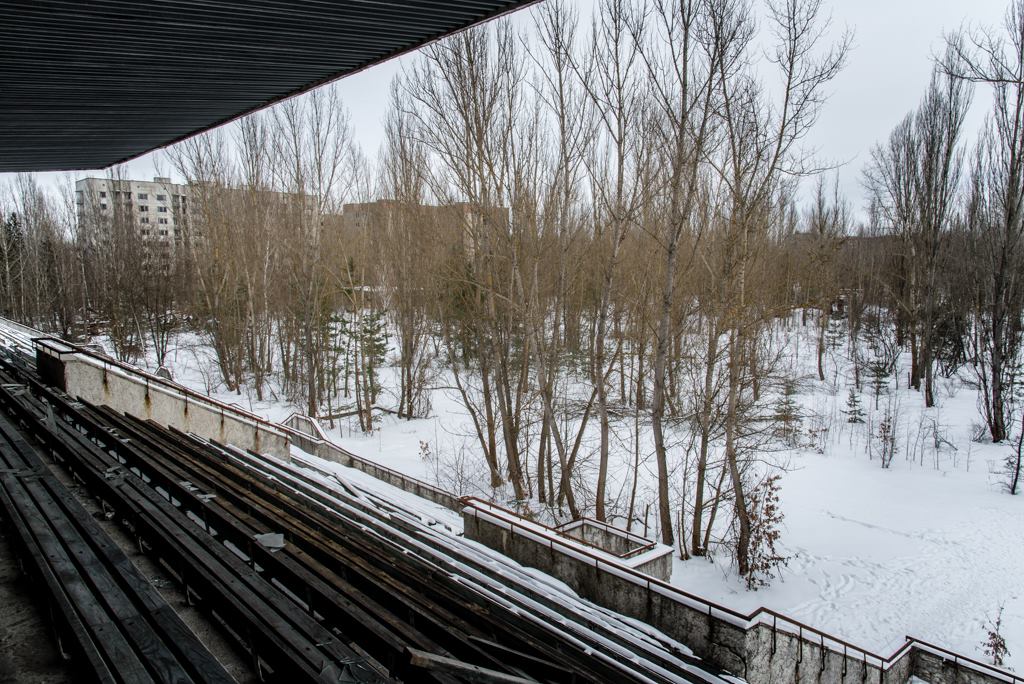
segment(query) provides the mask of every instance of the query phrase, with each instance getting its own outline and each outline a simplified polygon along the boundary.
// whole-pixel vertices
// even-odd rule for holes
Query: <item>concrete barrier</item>
[[[661,580],[667,580],[671,577],[673,548],[591,518],[583,517],[552,529],[564,537],[575,540],[611,555],[624,565],[634,570],[654,577]]]
[[[376,478],[457,512],[462,507],[456,496],[432,485],[357,456],[330,441],[317,422],[306,416],[294,414],[283,424],[272,423],[239,407],[223,403],[166,379],[57,338],[41,338],[34,340],[38,373],[43,381],[83,400],[168,426],[222,443],[289,461],[291,445],[321,458],[360,470]]]
[[[582,597],[620,613],[641,620],[690,648],[697,656],[754,684],[867,684],[905,684],[912,674],[931,684],[1024,684],[1023,677],[911,637],[890,656],[879,655],[763,607],[748,615],[712,603],[628,566],[612,554],[600,553],[555,529],[522,518],[513,512],[470,496],[462,500],[465,536],[557,578],[569,585]]]
[[[290,459],[290,440],[287,432],[254,414],[211,399],[165,379],[54,338],[35,339],[37,367],[44,382],[59,387],[73,397],[149,420],[209,439],[266,454],[285,460]]]

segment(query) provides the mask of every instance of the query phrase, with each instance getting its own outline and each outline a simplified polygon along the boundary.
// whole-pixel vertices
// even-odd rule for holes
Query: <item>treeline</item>
[[[96,321],[126,359],[148,346],[162,359],[173,331],[186,324],[207,334],[227,388],[279,389],[317,415],[354,396],[363,430],[372,430],[387,328],[400,366],[393,407],[404,417],[427,415],[430,388],[442,372],[465,407],[492,486],[523,506],[634,521],[643,516],[641,434],[651,434],[657,483],[653,502],[658,534],[687,557],[724,543],[749,582],[778,564],[776,482],[759,455],[778,438],[779,398],[791,395],[793,380],[778,329],[796,311],[815,329],[818,377],[828,376],[826,348],[846,341],[857,386],[894,373],[901,350],[914,359],[907,382],[934,404],[936,375],[968,371],[978,384],[983,414],[993,441],[1008,439],[1020,386],[1024,189],[1024,2],[1015,0],[1004,31],[954,35],[919,106],[874,151],[864,178],[873,199],[866,224],[855,226],[846,202],[804,145],[848,53],[849,35],[834,40],[820,0],[771,1],[760,14],[742,0],[605,0],[587,26],[563,3],[538,4],[528,32],[501,21],[433,44],[392,86],[383,145],[372,165],[358,151],[341,104],[330,87],[247,118],[232,129],[182,142],[168,157],[192,191],[186,231],[169,255],[160,255],[135,227],[115,219],[76,221],[69,200],[52,201],[26,178],[16,184],[4,224],[2,306],[13,317],[72,335]],[[984,83],[994,105],[973,146],[962,122],[975,84]],[[609,469],[623,457],[630,463],[626,480],[611,491]],[[342,203],[379,201],[373,208],[341,213]],[[813,186],[810,202],[796,206],[800,184]]]

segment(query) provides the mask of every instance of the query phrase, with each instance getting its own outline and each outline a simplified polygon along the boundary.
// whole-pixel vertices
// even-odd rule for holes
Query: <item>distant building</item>
[[[187,185],[177,184],[165,177],[156,177],[151,181],[104,178],[86,178],[76,182],[76,199],[79,221],[89,212],[101,218],[123,217],[136,226],[141,236],[162,245],[164,251],[168,251],[183,238],[186,228],[189,206],[189,189]]]
[[[469,203],[462,202],[439,205],[421,204],[410,207],[396,200],[384,199],[371,202],[345,204],[342,208],[341,224],[348,239],[368,238],[375,239],[389,237],[395,224],[403,212],[410,212],[410,218],[422,226],[425,235],[433,239],[439,239],[450,245],[461,244],[466,254],[472,256],[475,248],[475,234],[479,233],[483,219],[480,213]],[[498,225],[507,227],[509,219],[508,208],[498,207],[489,212],[491,221]]]

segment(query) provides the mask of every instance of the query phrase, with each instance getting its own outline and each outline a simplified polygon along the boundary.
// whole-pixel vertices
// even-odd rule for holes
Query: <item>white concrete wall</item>
[[[256,422],[227,405],[219,404],[212,400],[200,401],[170,387],[152,382],[143,375],[133,375],[117,367],[105,367],[94,359],[71,354],[63,354],[65,377],[65,390],[69,395],[128,414],[222,443],[270,455],[283,460],[290,459],[290,442],[287,434],[268,425]]]

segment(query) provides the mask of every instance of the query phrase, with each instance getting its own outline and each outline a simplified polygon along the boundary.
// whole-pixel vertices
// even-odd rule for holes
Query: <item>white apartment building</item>
[[[80,179],[76,184],[76,202],[80,221],[86,211],[95,212],[101,217],[120,215],[127,216],[138,229],[142,237],[160,243],[167,252],[182,240],[188,213],[189,186],[174,183],[167,177],[156,177],[151,181],[104,178],[93,178]]]

